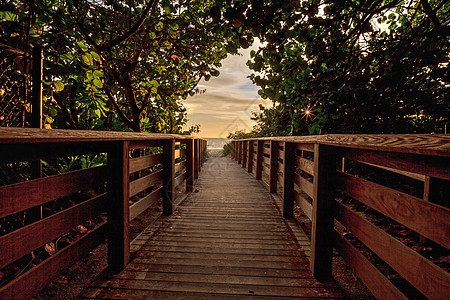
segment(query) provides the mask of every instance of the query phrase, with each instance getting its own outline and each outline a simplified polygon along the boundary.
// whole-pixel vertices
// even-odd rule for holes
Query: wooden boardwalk
[[[302,248],[283,219],[273,199],[260,182],[229,158],[211,157],[205,165],[196,186],[196,192],[187,197],[170,217],[164,217],[148,228],[132,243],[133,259],[126,269],[118,274],[105,274],[84,291],[82,298],[138,299],[195,299],[298,298],[342,298],[341,291],[332,283],[320,283],[313,278],[309,270],[309,262]]]

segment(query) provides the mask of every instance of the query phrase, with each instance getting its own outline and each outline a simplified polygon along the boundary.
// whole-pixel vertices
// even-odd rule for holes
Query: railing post
[[[199,139],[197,138],[195,138],[193,142],[194,142],[194,179],[198,179],[199,175],[199,161],[200,157],[199,152]]]
[[[129,224],[129,141],[121,141],[113,144],[112,148],[107,155],[107,164],[109,169],[108,188],[108,192],[110,196],[108,206],[108,264],[111,270],[116,271],[122,270],[128,263],[130,259]]]
[[[332,276],[332,259],[334,220],[333,212],[334,200],[333,178],[336,171],[336,167],[335,154],[330,146],[315,144],[314,151],[314,193],[312,217],[311,257],[310,264],[311,270],[314,277],[320,280],[329,280]]]
[[[277,193],[277,182],[278,176],[277,172],[278,162],[278,142],[276,141],[270,141],[271,152],[270,159],[270,169],[269,188],[269,192],[272,193]]]
[[[238,158],[238,164],[241,164],[242,162],[242,154],[243,143],[242,141],[238,141],[238,153],[239,151]]]
[[[263,149],[264,141],[260,140],[258,140],[257,143],[257,149],[256,168],[256,178],[257,180],[261,180],[262,178],[262,171],[263,153]]]
[[[248,146],[248,153],[249,151],[248,158],[248,173],[252,173],[253,172],[253,168],[254,148],[254,140],[250,140]]]
[[[248,148],[248,143],[249,142],[245,141],[243,143],[243,152],[242,167],[245,168],[246,168],[247,164],[247,160],[248,154],[247,156]]]
[[[174,183],[175,167],[175,142],[174,138],[169,140],[164,140],[163,143],[163,196],[162,209],[163,207],[163,215],[171,215],[173,210]]]
[[[283,192],[282,196],[283,202],[283,218],[293,218],[294,200],[295,195],[294,192],[294,186],[295,164],[295,144],[290,142],[284,142],[284,156],[282,157],[283,161]]]
[[[193,139],[189,139],[187,140],[186,141],[186,155],[185,153],[186,159],[186,192],[191,192],[193,191],[194,181],[194,141]]]

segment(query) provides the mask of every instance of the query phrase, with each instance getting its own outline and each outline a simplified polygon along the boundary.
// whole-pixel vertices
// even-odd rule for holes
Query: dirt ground
[[[40,300],[49,299],[53,300],[72,299],[76,299],[79,294],[99,275],[107,268],[107,246],[105,242],[93,250],[89,254],[86,258],[78,262],[72,267],[64,271],[53,281],[32,299]],[[130,222],[130,240],[132,240],[160,216],[161,212],[160,205],[154,205]]]

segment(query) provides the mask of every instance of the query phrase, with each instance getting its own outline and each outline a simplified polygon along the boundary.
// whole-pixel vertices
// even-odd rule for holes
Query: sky
[[[250,57],[250,50],[258,48],[259,43],[257,41],[251,48],[240,50],[241,56],[234,55],[230,55],[222,62],[222,66],[219,70],[221,74],[217,77],[212,77],[209,81],[201,80],[198,86],[201,90],[206,89],[206,92],[186,99],[183,103],[187,108],[187,113],[188,121],[185,127],[187,129],[196,124],[200,124],[200,132],[198,135],[204,138],[222,138],[227,136],[231,132],[243,129],[249,132],[256,123],[250,119],[252,115],[251,111],[258,111],[259,103],[270,107],[271,101],[262,99],[257,93],[259,87],[253,84],[247,76],[252,73],[245,64]]]

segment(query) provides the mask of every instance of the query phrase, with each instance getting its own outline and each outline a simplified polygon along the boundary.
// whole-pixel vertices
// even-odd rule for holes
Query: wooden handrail
[[[60,272],[82,257],[107,238],[108,242],[108,267],[114,270],[122,270],[130,260],[129,222],[159,199],[163,199],[163,214],[172,214],[176,187],[186,182],[186,192],[192,192],[194,184],[194,168],[198,173],[205,158],[206,140],[181,135],[117,132],[31,129],[19,128],[0,128],[0,164],[6,164],[40,159],[45,160],[55,158],[86,154],[106,154],[108,163],[104,166],[81,170],[48,177],[25,181],[0,187],[0,217],[7,217],[38,205],[43,205],[55,199],[107,184],[107,192],[99,196],[93,196],[76,205],[0,237],[0,268],[66,233],[79,224],[97,216],[102,212],[107,212],[107,222],[84,236],[78,241],[63,249],[36,267],[29,270],[0,288],[0,299],[22,299],[31,297]],[[146,194],[130,206],[131,196],[141,194]],[[44,227],[48,227],[51,221],[51,229],[40,235]],[[131,158],[130,153],[140,153],[140,156]]]
[[[253,163],[253,154],[245,144],[257,144],[255,166],[250,169],[255,175],[256,179],[266,181],[270,192],[276,194],[278,190],[277,185],[282,186],[281,209],[284,217],[291,218],[294,204],[312,221],[311,244],[311,271],[317,279],[328,279],[332,277],[332,248],[337,250],[376,297],[383,298],[387,295],[393,295],[397,298],[407,298],[386,278],[335,228],[334,223],[338,222],[355,236],[366,246],[389,265],[424,295],[431,299],[439,299],[450,294],[450,274],[444,270],[336,200],[338,195],[346,195],[394,220],[446,249],[450,249],[450,204],[448,199],[450,192],[450,136],[439,134],[410,134],[406,135],[333,135],[290,137],[275,137],[234,140],[232,144],[237,162],[243,166]],[[384,186],[379,183],[347,173],[346,164],[356,163],[384,172],[391,172],[409,177],[423,186],[423,197],[409,195],[393,186]],[[269,142],[270,148],[263,147]]]

